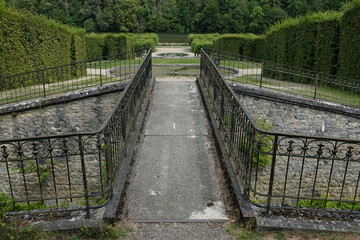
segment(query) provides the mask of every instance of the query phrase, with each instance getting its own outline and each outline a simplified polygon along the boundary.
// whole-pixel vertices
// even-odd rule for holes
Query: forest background
[[[192,32],[203,33],[249,33],[262,34],[272,25],[289,17],[294,17],[308,14],[314,12],[333,10],[340,10],[347,0],[5,0],[9,6],[49,17],[67,25],[85,28],[87,32],[165,32],[188,33]]]

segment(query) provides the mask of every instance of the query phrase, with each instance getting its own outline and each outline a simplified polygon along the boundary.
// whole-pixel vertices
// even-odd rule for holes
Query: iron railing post
[[[272,155],[271,170],[269,183],[269,187],[267,203],[266,210],[268,212],[270,211],[272,198],[273,192],[273,187],[275,171],[276,161],[277,152],[278,144],[278,135],[275,135],[273,144]]]
[[[263,80],[263,75],[264,63],[262,60],[261,65],[263,67],[259,68],[261,69],[260,72],[261,70],[260,79],[260,88],[262,88]]]
[[[111,154],[111,147],[110,134],[108,129],[107,127],[104,131],[104,145],[105,157],[106,169],[107,183],[110,188],[110,193],[112,190],[112,183],[111,185],[112,178],[112,174],[111,167],[112,163]]]
[[[82,173],[83,182],[84,190],[85,196],[84,194],[85,199],[85,203],[86,207],[85,212],[86,210],[86,218],[90,218],[90,206],[89,202],[88,185],[86,173],[86,169],[84,152],[83,145],[83,140],[81,135],[78,136],[79,151],[81,163]]]
[[[100,58],[99,62],[100,68],[100,86],[102,87],[103,86],[102,73],[102,62]]]
[[[318,81],[318,75],[316,72],[315,86],[314,95],[314,99],[316,99],[317,95]]]
[[[46,95],[46,89],[45,82],[44,71],[40,71],[43,72],[41,74],[43,86],[43,96],[45,99]]]

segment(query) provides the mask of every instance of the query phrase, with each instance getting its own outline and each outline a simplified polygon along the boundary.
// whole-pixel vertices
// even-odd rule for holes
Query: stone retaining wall
[[[84,198],[70,199],[69,196],[84,195],[84,185],[81,160],[79,152],[79,140],[77,136],[58,138],[56,136],[73,133],[90,132],[98,130],[108,117],[119,99],[120,91],[107,94],[86,98],[76,101],[55,105],[48,106],[26,111],[7,114],[0,116],[0,140],[15,139],[40,136],[53,136],[48,139],[12,141],[0,143],[0,192],[4,192],[10,196],[12,191],[15,199],[24,199],[27,192],[29,198],[34,199],[42,197],[68,197],[60,201],[59,205],[67,206],[72,202],[78,204],[84,204]],[[82,141],[85,154],[84,160],[89,193],[101,193],[101,182],[106,187],[106,173],[104,151],[100,145],[103,141],[101,134],[92,136],[84,136]],[[56,205],[54,200],[44,201],[48,207]],[[102,197],[101,195],[93,199],[95,201]],[[17,151],[22,151],[21,158]],[[38,166],[40,170],[40,177],[37,171]],[[49,147],[55,149],[49,151]]]
[[[321,136],[334,138],[355,139],[360,140],[360,120],[356,118],[334,113],[288,104],[241,95],[240,100],[246,109],[251,115],[254,118],[259,118],[263,117],[272,123],[272,131],[286,133],[316,136]]]
[[[316,197],[323,198],[326,196],[330,199],[356,200],[359,201],[359,190],[355,192],[358,184],[360,173],[360,162],[353,160],[347,160],[345,156],[350,146],[352,149],[353,159],[357,159],[360,151],[360,145],[347,143],[331,141],[312,140],[313,144],[308,144],[309,150],[316,154],[319,144],[323,144],[323,150],[329,153],[334,149],[334,145],[339,144],[335,148],[339,151],[338,155],[344,156],[344,160],[332,160],[331,157],[316,157],[276,156],[275,173],[273,187],[273,195],[283,195],[295,197]],[[360,140],[360,120],[356,118],[334,113],[267,100],[243,95],[239,95],[243,105],[254,120],[255,119],[264,118],[273,125],[271,131],[282,133],[288,133],[312,136],[320,136],[332,138],[336,138]],[[267,166],[260,168],[257,173],[253,168],[252,181],[252,188],[260,193],[268,194],[269,188],[271,169],[271,162]],[[272,204],[295,204],[296,200],[288,198],[284,200],[280,197],[272,197]],[[290,138],[279,143],[286,145],[289,140],[295,140],[294,146],[300,150],[304,143],[305,138]],[[266,205],[267,198],[256,195],[256,199]],[[329,156],[332,154],[323,154]]]

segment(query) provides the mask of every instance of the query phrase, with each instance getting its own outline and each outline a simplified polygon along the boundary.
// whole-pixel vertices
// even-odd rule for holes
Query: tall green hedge
[[[339,57],[339,70],[338,74],[342,76],[353,78],[360,79],[360,16],[360,0],[356,0],[351,3],[347,5],[340,23],[341,32],[340,36]]]
[[[261,54],[258,50],[260,43],[263,39],[263,37],[252,34],[224,34],[217,38],[214,42],[214,48],[224,51],[231,52],[237,54],[253,57],[260,57],[259,55]]]
[[[133,42],[133,50],[136,51],[142,49],[148,49],[150,48],[155,49],[159,42],[159,38],[157,34],[153,33],[146,33],[142,34],[128,34],[129,38],[130,36]]]
[[[342,13],[328,12],[326,13],[319,13],[297,18],[292,18],[271,27],[265,35],[265,39],[263,43],[264,59],[271,61],[282,63],[298,67],[334,74],[336,73],[339,29],[339,20]]]
[[[58,23],[41,16],[34,16],[24,12],[20,12],[7,8],[3,5],[0,6],[0,77],[21,73],[34,70],[72,63],[72,62],[84,60],[85,53],[84,42],[81,37],[86,31],[82,29],[72,28]],[[0,82],[0,89],[12,88],[31,84],[35,84],[40,80],[32,79],[25,82],[7,82],[4,80]],[[76,72],[76,76],[82,73]]]
[[[359,78],[360,74],[360,34],[354,34],[360,32],[360,0],[355,0],[353,3],[349,4],[344,14],[341,12],[333,12],[317,13],[302,17],[296,18],[290,18],[280,23],[274,25],[263,35],[259,36],[251,34],[227,34],[219,36],[215,41],[213,45],[214,48],[242,55],[254,57],[285,64],[332,74],[338,74],[354,78]]]
[[[87,59],[93,59],[101,57],[111,56],[116,55],[123,52],[132,51],[132,41],[131,37],[124,34],[97,34],[91,33],[93,34],[86,35],[85,39],[86,43],[86,51]]]
[[[201,54],[200,53],[201,48],[212,48],[215,40],[220,35],[216,33],[212,33],[214,34],[189,34],[188,38],[189,40],[189,44],[191,45],[191,49],[193,53],[197,54]]]
[[[333,75],[337,74],[338,64],[339,41],[340,29],[340,19],[343,14],[334,12],[332,13],[324,13],[324,17],[322,21],[318,22],[317,34],[315,50],[315,65],[313,70],[326,73],[333,74]]]
[[[104,56],[111,56],[116,55],[123,52],[131,51],[132,47],[130,45],[130,40],[128,36],[125,35],[127,34],[106,34],[105,39],[105,45],[104,50],[103,52]]]
[[[97,34],[93,33],[85,36],[86,51],[86,55],[87,59],[94,59],[102,57],[103,55],[105,44],[105,34]]]

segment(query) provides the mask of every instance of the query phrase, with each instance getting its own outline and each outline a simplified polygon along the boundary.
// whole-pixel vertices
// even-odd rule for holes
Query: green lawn
[[[316,88],[316,99],[327,100],[327,101],[336,102],[341,104],[354,106],[360,107],[360,98],[358,94],[347,91],[330,87],[321,86]],[[308,97],[313,98],[315,94],[315,87],[309,84],[297,83],[292,82],[269,79],[264,78],[262,81],[262,87],[272,89],[279,91],[297,95],[300,95]],[[246,75],[231,79],[229,80],[231,81],[260,86],[260,75]]]
[[[87,68],[98,69],[109,69],[121,66],[132,65],[137,65],[141,64],[142,58],[136,58],[136,59],[118,60],[111,60],[99,61],[88,63],[86,64]]]
[[[233,67],[231,68],[242,69],[253,69],[262,68],[262,64],[260,63],[251,62],[247,61],[241,61],[225,60],[221,60],[220,62],[220,66]]]
[[[98,86],[102,81],[102,84],[119,81],[119,79],[106,76],[94,75],[95,74],[85,77],[66,81],[47,84],[45,86],[45,92],[46,96],[72,91],[79,89],[82,89],[94,86]],[[0,91],[0,105],[9,103],[21,101],[29,99],[38,98],[44,97],[44,89],[43,85],[34,85],[30,86],[14,89],[4,91]]]

